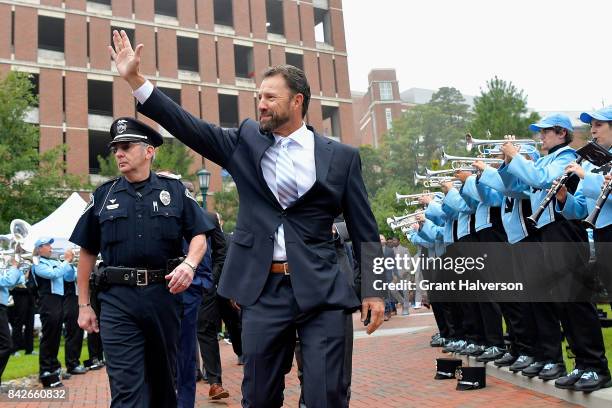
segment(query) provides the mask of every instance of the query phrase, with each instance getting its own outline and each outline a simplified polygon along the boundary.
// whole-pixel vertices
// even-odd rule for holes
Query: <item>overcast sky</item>
[[[465,94],[477,96],[486,85],[486,81],[496,75],[513,83],[527,94],[529,107],[540,111],[563,110],[587,110],[612,104],[612,29],[612,0],[395,0],[343,0],[344,16],[348,54],[351,90],[363,91],[367,89],[367,74],[373,68],[396,68],[400,91],[414,87],[434,89],[444,86],[453,86]]]

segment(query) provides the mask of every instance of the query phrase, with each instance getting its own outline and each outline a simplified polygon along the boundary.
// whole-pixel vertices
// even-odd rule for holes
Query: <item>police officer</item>
[[[25,283],[24,275],[17,269],[17,263],[13,258],[10,268],[0,270],[0,385],[3,372],[8,362],[11,352],[11,340],[7,312],[9,289],[20,283]]]
[[[161,135],[150,127],[132,118],[125,117],[114,120],[110,131],[112,139],[110,146],[122,175],[103,184],[97,188],[74,230],[70,240],[81,247],[78,270],[79,326],[89,332],[100,332],[106,357],[107,372],[110,380],[112,407],[177,407],[175,378],[177,349],[182,309],[181,297],[175,296],[189,287],[206,247],[204,234],[215,228],[203,218],[201,209],[179,180],[150,172],[156,147],[164,143]],[[98,252],[102,255],[103,265],[99,270],[107,286],[97,295],[100,302],[100,325],[89,302],[89,274],[93,269]],[[181,260],[183,238],[190,242],[187,256]]]
[[[57,358],[62,334],[64,291],[64,280],[74,280],[75,271],[72,262],[74,255],[71,250],[67,250],[64,255],[64,262],[51,258],[53,252],[52,245],[54,241],[53,238],[40,238],[35,243],[34,254],[40,256],[39,263],[32,268],[39,292],[39,309],[42,326],[42,337],[40,343],[39,368],[39,375],[44,387],[55,387],[62,386],[60,379],[61,365]],[[64,378],[69,378],[69,375],[64,374]]]

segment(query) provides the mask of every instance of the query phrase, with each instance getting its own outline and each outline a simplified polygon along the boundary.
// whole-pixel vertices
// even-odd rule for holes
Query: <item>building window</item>
[[[316,42],[323,43],[331,45],[333,44],[332,38],[331,19],[329,11],[330,10],[314,7],[314,22],[315,38]]]
[[[110,151],[108,145],[110,140],[108,131],[101,131],[89,130],[89,174],[98,174],[100,171],[100,165],[98,160],[98,156],[106,158],[110,155]]]
[[[233,16],[232,1],[224,0],[214,0],[214,23],[218,25],[233,26]]]
[[[177,104],[180,106],[181,104],[181,90],[179,89],[171,88],[159,87],[158,89],[161,91],[172,100]]]
[[[31,73],[30,75],[29,73],[29,79],[32,85],[31,91],[32,95],[36,97],[37,98],[34,107],[38,107],[39,105],[38,96],[39,98],[39,74],[35,73]]]
[[[176,0],[155,0],[154,4],[155,14],[163,15],[173,17],[177,17],[177,7]]]
[[[266,13],[267,21],[266,25],[267,29],[267,32],[273,34],[284,35],[283,7],[281,0],[266,0]]]
[[[102,4],[106,5],[111,6],[111,0],[86,0],[89,2]]]
[[[43,49],[60,52],[64,52],[64,19],[45,16],[38,16],[38,48]]]
[[[290,65],[292,65],[302,70],[304,69],[303,56],[302,54],[298,54],[292,53],[287,52],[285,56],[286,58],[286,63]]]
[[[134,48],[136,47],[135,38],[135,30],[133,29],[121,27],[117,27],[111,26],[110,36],[110,44],[114,46],[113,41],[113,33],[115,30],[120,33],[122,29],[124,31],[125,31],[132,46]]]
[[[178,69],[182,70],[198,72],[199,70],[198,53],[198,39],[194,38],[177,36],[177,45],[178,65]]]
[[[239,45],[234,45],[235,72],[235,76],[241,78],[253,78],[254,76],[253,51],[252,47],[243,46]]]
[[[339,113],[338,107],[327,106],[323,105],[322,107],[323,129],[323,135],[329,137],[336,138],[340,141],[341,135],[340,128]]]
[[[93,114],[109,116],[113,116],[113,82],[108,81],[88,80],[88,113]]]
[[[386,126],[387,130],[390,130],[392,127],[393,118],[392,116],[392,112],[391,108],[385,108],[385,112]]]
[[[238,96],[234,95],[218,94],[219,118],[220,126],[226,128],[237,128],[239,124],[238,100]]]
[[[379,85],[380,96],[380,100],[393,100],[394,98],[393,99],[392,83],[390,82],[380,82]]]

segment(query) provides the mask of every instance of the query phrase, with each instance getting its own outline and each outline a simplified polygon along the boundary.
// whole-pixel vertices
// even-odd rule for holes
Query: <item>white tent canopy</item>
[[[27,251],[32,251],[35,243],[39,238],[54,238],[53,246],[54,252],[62,252],[66,249],[76,246],[68,241],[74,228],[85,208],[87,203],[74,191],[69,198],[52,213],[44,219],[33,225],[22,246]]]

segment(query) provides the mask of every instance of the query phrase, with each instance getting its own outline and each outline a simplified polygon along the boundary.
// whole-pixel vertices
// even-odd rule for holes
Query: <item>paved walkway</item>
[[[353,378],[351,407],[367,408],[382,407],[418,408],[465,407],[573,407],[573,405],[561,400],[527,390],[489,376],[486,389],[461,392],[455,390],[456,381],[434,381],[435,358],[441,354],[440,350],[429,347],[429,338],[435,331],[435,323],[430,311],[424,310],[406,317],[395,316],[372,336],[367,336],[362,330],[363,326],[356,320],[355,350],[353,360]],[[44,402],[0,403],[0,407],[22,408],[65,407],[108,407],[110,399],[107,377],[103,369],[65,381],[70,397],[67,402]],[[231,347],[221,342],[224,386],[230,391],[230,399],[212,402],[208,400],[208,385],[201,382],[197,385],[196,407],[240,407],[240,385],[242,377],[242,367],[237,365]],[[299,390],[295,369],[286,377],[285,406],[296,408]]]

